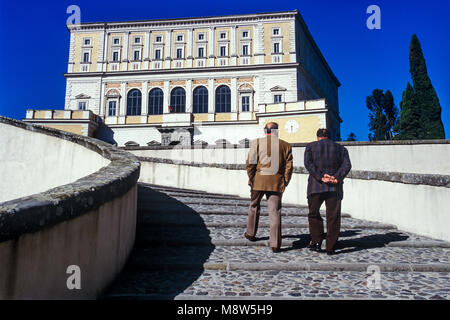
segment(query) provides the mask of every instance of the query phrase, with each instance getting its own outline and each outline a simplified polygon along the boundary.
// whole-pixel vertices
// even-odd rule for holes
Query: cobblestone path
[[[174,188],[140,184],[138,198],[138,221],[135,247],[124,270],[105,294],[105,299],[450,299],[450,243],[431,239],[398,230],[394,226],[355,219],[346,214],[342,214],[342,225],[336,255],[329,255],[308,251],[309,235],[306,207],[284,204],[282,211],[282,224],[283,244],[280,253],[273,253],[268,246],[269,224],[265,200],[262,204],[262,210],[256,242],[250,242],[243,237],[246,225],[249,199]],[[371,270],[380,271],[371,274]]]

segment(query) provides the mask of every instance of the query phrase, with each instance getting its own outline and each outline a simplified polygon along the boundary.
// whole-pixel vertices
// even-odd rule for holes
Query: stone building
[[[314,140],[316,130],[320,127],[330,128],[333,139],[340,139],[340,123],[338,97],[339,82],[322,55],[299,12],[295,11],[205,17],[136,21],[89,23],[67,26],[70,33],[70,49],[66,81],[65,110],[91,110],[101,122],[94,135],[121,145],[133,142],[144,146],[150,143],[173,143],[190,144],[198,142],[213,144],[220,139],[234,144],[261,136],[264,124],[269,120],[280,123],[280,137],[290,142],[305,142]],[[74,126],[72,119],[59,120],[48,114],[46,120],[36,117],[37,112],[28,109],[26,121],[56,126]]]

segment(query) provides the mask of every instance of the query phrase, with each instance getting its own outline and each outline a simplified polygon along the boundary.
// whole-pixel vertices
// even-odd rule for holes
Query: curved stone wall
[[[0,299],[89,299],[98,297],[121,270],[134,244],[136,222],[137,182],[140,170],[139,160],[133,155],[98,140],[53,129],[30,125],[16,120],[0,117],[1,143],[10,154],[1,154],[0,159],[7,164],[11,170],[24,170],[20,173],[9,172],[7,182],[15,191],[8,194],[9,199],[23,187],[25,196],[0,203]],[[43,185],[24,186],[30,182],[39,185],[39,178],[45,176]],[[20,178],[28,179],[26,172],[34,177],[26,181],[15,181]],[[83,168],[78,167],[80,162],[84,164]],[[14,156],[19,160],[14,164]],[[46,172],[32,172],[40,170]]]

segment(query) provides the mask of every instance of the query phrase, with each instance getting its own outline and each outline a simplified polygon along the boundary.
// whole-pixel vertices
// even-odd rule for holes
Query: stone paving
[[[450,299],[450,244],[398,230],[394,226],[355,219],[343,214],[341,231],[336,256],[308,251],[309,235],[307,224],[307,208],[300,206],[284,206],[282,221],[283,246],[280,253],[272,253],[268,246],[269,223],[264,201],[256,242],[250,242],[243,237],[249,200],[237,197],[148,185],[139,185],[137,234],[135,247],[124,270],[106,294],[104,298],[147,299]],[[368,267],[380,270],[374,275],[368,274]]]

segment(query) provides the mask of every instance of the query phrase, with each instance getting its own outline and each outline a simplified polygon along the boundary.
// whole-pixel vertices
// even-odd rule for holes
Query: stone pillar
[[[143,57],[144,65],[144,69],[149,69],[149,65],[150,49],[151,45],[150,41],[151,37],[151,31],[147,31],[145,32],[144,41],[144,48]]]
[[[146,116],[148,113],[148,83],[147,81],[143,81],[142,84],[142,103],[141,114]]]
[[[69,50],[68,69],[68,73],[73,72],[74,62],[74,52],[75,38],[72,29],[70,32],[70,45]]]
[[[122,69],[123,71],[127,71],[128,69],[128,63],[129,41],[129,33],[131,32],[125,32],[124,36],[123,47],[123,54],[122,65]]]
[[[237,78],[233,77],[231,80],[231,119],[233,120],[237,120],[237,101],[238,97],[237,86]]]
[[[192,96],[193,98],[192,91],[192,79],[190,79],[186,81],[186,113],[192,113],[192,107],[193,101]]]
[[[264,62],[264,51],[263,30],[262,25],[263,24],[259,23],[258,24],[254,26],[254,43],[253,47],[254,63],[257,64],[263,64]]]
[[[232,65],[234,66],[237,65],[237,58],[239,50],[237,42],[238,37],[237,36],[237,26],[233,26],[231,30],[230,48],[231,64]]]
[[[215,60],[215,27],[210,27],[209,34],[209,39],[208,43],[209,51],[209,66],[212,67],[214,66]]]
[[[118,124],[123,124],[125,123],[126,111],[127,93],[126,94],[127,83],[122,81],[120,89],[120,93],[121,97],[120,96],[119,111],[119,115]]]
[[[214,83],[214,79],[208,79],[208,121],[214,121],[215,115],[215,96]]]
[[[99,103],[99,115],[100,117],[104,117],[107,113],[107,112],[105,113],[106,100],[105,98],[106,88],[106,84],[102,79],[101,85],[101,89]]]
[[[100,39],[98,49],[97,68],[96,72],[102,72],[103,70],[103,66],[105,61],[104,57],[106,49],[105,46],[105,39],[106,33],[104,30],[100,32]]]
[[[189,29],[188,31],[187,48],[187,54],[186,52],[187,60],[187,66],[185,67],[193,67],[193,59],[194,55],[193,50],[194,46],[193,33],[193,29]]]
[[[170,103],[170,81],[166,80],[165,82],[164,80],[163,95],[163,114],[170,113],[170,112],[168,107]]]
[[[172,30],[168,30],[167,32],[166,30],[165,52],[165,56],[166,54],[165,61],[165,68],[169,68],[168,69],[171,67],[171,63],[172,57],[171,58],[172,50]]]
[[[107,71],[108,60],[109,54],[109,33],[105,32],[105,40],[104,45],[103,58],[102,71],[105,72]]]

